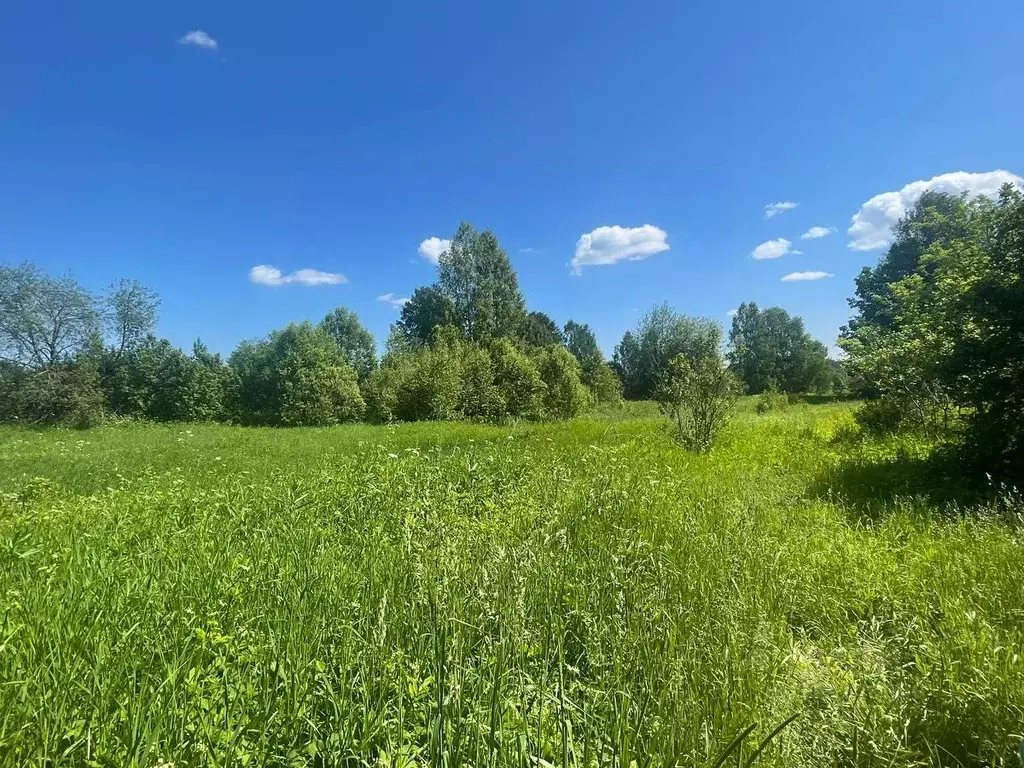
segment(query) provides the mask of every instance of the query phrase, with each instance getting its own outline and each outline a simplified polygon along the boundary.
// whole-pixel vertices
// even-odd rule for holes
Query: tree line
[[[164,421],[226,421],[247,425],[328,425],[359,420],[382,422],[434,419],[560,419],[574,416],[597,404],[656,397],[672,360],[680,355],[734,370],[749,391],[826,389],[836,385],[824,346],[807,335],[800,320],[777,308],[761,310],[754,304],[743,304],[732,322],[727,357],[723,357],[723,329],[716,321],[682,315],[664,304],[652,308],[615,348],[612,360],[606,360],[589,325],[571,319],[560,328],[546,313],[528,310],[513,267],[494,233],[463,223],[440,258],[437,283],[416,289],[391,330],[383,357],[378,361],[376,341],[351,310],[340,306],[317,323],[294,323],[263,338],[242,342],[225,360],[198,340],[188,353],[155,335],[160,301],[154,292],[133,280],[120,280],[99,296],[93,296],[69,276],[51,277],[29,264],[0,266],[0,420],[24,423],[61,423],[86,426],[109,416]]]
[[[970,473],[1024,485],[1024,199],[1019,189],[1006,184],[996,200],[927,192],[894,228],[892,244],[876,266],[861,271],[851,303],[855,315],[841,333],[840,345],[848,354],[847,367],[860,395],[870,400],[858,416],[864,425],[877,431],[918,430],[940,438],[952,447]]]

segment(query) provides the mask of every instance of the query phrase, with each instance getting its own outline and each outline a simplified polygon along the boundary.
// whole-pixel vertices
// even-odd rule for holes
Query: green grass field
[[[447,424],[278,430],[209,426],[110,426],[84,432],[0,430],[0,764],[14,766],[215,766],[455,765],[710,766],[746,728],[723,764],[769,766],[1016,765],[1024,713],[1024,536],[1013,498],[985,505],[954,503],[957,480],[928,468],[929,446],[909,438],[858,440],[849,404],[802,405],[758,417],[748,402],[713,453],[696,457],[673,446],[647,406],[564,424],[499,427]]]

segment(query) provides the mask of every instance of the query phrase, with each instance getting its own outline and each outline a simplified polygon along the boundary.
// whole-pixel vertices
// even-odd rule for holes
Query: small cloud
[[[215,50],[219,47],[216,40],[206,32],[199,30],[194,30],[188,32],[176,41],[180,44],[193,46],[209,50]]]
[[[389,304],[398,310],[411,300],[409,297],[397,297],[392,293],[389,292],[378,296],[376,300]]]
[[[892,239],[892,227],[909,212],[926,191],[932,191],[953,194],[965,193],[973,197],[982,196],[995,199],[1004,184],[1008,183],[1024,188],[1024,179],[1004,169],[981,173],[957,172],[943,174],[927,180],[918,180],[906,185],[899,190],[881,193],[866,201],[852,218],[847,233],[851,239],[847,247],[856,251],[865,251],[883,248],[889,245]]]
[[[734,308],[728,311],[727,311],[726,315],[731,318],[735,316],[738,312],[738,308]]]
[[[775,259],[787,255],[798,255],[802,252],[798,250],[791,249],[791,242],[784,238],[779,238],[764,242],[758,245],[751,253],[751,257],[756,260]]]
[[[451,245],[451,240],[435,237],[431,237],[422,241],[418,247],[418,251],[421,256],[433,264],[438,264],[440,256],[448,251]]]
[[[300,285],[309,286],[336,285],[348,282],[344,274],[325,272],[314,269],[301,269],[286,275],[272,265],[256,265],[249,271],[249,278],[251,283],[272,287],[277,287],[287,285]]]
[[[575,254],[572,260],[572,274],[579,275],[583,266],[609,265],[624,260],[641,260],[655,254],[669,250],[666,232],[655,226],[648,224],[638,227],[627,228],[617,225],[599,227],[580,236],[576,244]]]
[[[781,213],[798,207],[799,203],[786,201],[787,202],[777,202],[768,204],[764,206],[764,218],[768,219],[772,218]]]
[[[525,254],[538,252],[536,251],[538,250],[532,247],[525,247],[527,248],[522,248],[517,252]]]
[[[801,235],[801,239],[810,240],[823,238],[836,231],[837,230],[833,227],[812,226],[808,231]]]
[[[781,278],[782,282],[803,281],[814,281],[834,277],[833,274],[821,271],[804,271],[800,272],[793,272],[786,275]]]

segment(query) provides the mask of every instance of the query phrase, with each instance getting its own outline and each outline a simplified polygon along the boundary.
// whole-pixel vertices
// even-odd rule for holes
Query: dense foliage
[[[195,343],[191,357],[167,341],[149,335],[119,356],[101,354],[101,384],[110,411],[116,415],[160,421],[213,421],[223,418],[227,400],[235,382],[233,372],[224,366],[219,355],[211,354],[200,341]]]
[[[710,320],[685,316],[674,311],[666,302],[656,306],[643,317],[634,331],[627,332],[614,351],[613,364],[623,383],[625,396],[629,399],[651,399],[655,397],[669,362],[679,354],[683,354],[693,361],[706,357],[718,357],[722,339],[722,330],[720,325]]]
[[[440,255],[438,288],[451,302],[457,324],[465,338],[480,344],[502,337],[521,338],[525,330],[526,316],[525,302],[519,289],[517,276],[493,232],[489,230],[479,233],[469,223],[463,223],[452,237],[449,250]]]
[[[330,312],[320,323],[320,327],[334,339],[346,362],[356,373],[360,381],[365,380],[377,365],[376,345],[372,334],[361,324],[357,315],[346,307],[338,307]]]
[[[811,337],[805,330],[801,318],[792,316],[778,306],[762,310],[753,302],[740,304],[733,318],[728,341],[728,359],[731,368],[740,378],[749,393],[756,394],[769,390],[791,393],[827,390],[831,388],[829,363],[825,345]]]
[[[532,311],[527,315],[524,336],[525,343],[531,347],[542,347],[561,344],[565,341],[562,333],[555,321],[546,314],[538,311]]]
[[[905,426],[951,437],[963,446],[966,460],[979,471],[1020,482],[1024,481],[1024,314],[1024,201],[1020,191],[1007,185],[996,202],[934,193],[926,194],[894,231],[894,242],[875,268],[865,268],[857,279],[856,296],[850,301],[856,313],[839,342],[848,353],[850,368],[864,384],[865,394],[879,396],[864,413],[865,422],[879,428]]]
[[[397,324],[397,329],[401,335],[411,345],[429,343],[435,328],[457,324],[455,308],[451,300],[435,286],[417,288],[402,308],[401,318]]]

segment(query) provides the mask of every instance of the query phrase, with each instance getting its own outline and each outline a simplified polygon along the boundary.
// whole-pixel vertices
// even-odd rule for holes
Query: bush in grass
[[[448,420],[460,418],[466,403],[463,378],[465,346],[458,336],[457,330],[447,326],[436,330],[432,344],[391,353],[386,356],[381,366],[369,376],[364,387],[368,417],[378,423],[397,421]],[[486,395],[478,392],[471,409],[475,408],[481,398],[486,399]],[[478,368],[485,365],[479,358],[473,362]],[[479,383],[479,369],[475,373],[475,383]]]
[[[363,415],[365,407],[358,385],[355,371],[348,365],[302,365],[287,373],[283,386],[281,410],[280,414],[281,422],[286,425],[329,426],[339,423],[359,420]]]
[[[545,389],[542,399],[545,417],[559,419],[568,419],[580,414],[593,403],[593,396],[582,381],[582,372],[578,361],[566,348],[559,346],[551,346],[538,351],[534,359]]]
[[[491,357],[487,350],[476,345],[465,344],[462,350],[461,361],[462,382],[459,411],[463,418],[487,421],[502,421],[506,415],[502,396],[494,381],[494,372]]]
[[[450,420],[459,418],[462,395],[462,349],[455,333],[450,332],[451,326],[444,326],[435,333],[435,341],[430,345],[411,354],[415,366],[401,393],[399,404],[399,418],[404,421],[429,420]]]
[[[546,388],[539,371],[532,360],[507,339],[500,339],[491,344],[490,351],[495,387],[501,400],[503,413],[507,418],[518,419],[535,419],[541,416],[543,408],[543,398]]]
[[[267,340],[242,343],[228,361],[238,381],[232,411],[242,423],[298,426],[303,425],[323,426],[360,419],[365,407],[354,373],[336,342],[328,332],[305,321],[274,332]]]
[[[854,418],[858,425],[865,431],[875,435],[891,434],[897,432],[904,424],[906,411],[899,403],[890,398],[883,398],[867,402],[855,412]]]
[[[728,423],[741,390],[741,385],[737,377],[725,367],[721,359],[712,355],[701,356],[694,361],[680,353],[670,361],[666,368],[658,394],[658,399],[663,412],[668,419],[673,436],[678,442],[691,450],[702,452],[709,449],[720,432]]]
[[[606,363],[602,361],[597,361],[590,365],[585,367],[583,373],[583,381],[592,394],[596,402],[600,404],[617,405],[623,402],[623,384],[616,372]]]
[[[212,421],[224,419],[229,390],[238,373],[224,365],[219,355],[210,353],[203,343],[196,341],[191,357],[167,340],[150,335],[140,341],[131,349],[117,356],[108,351],[104,353],[100,364],[101,382],[110,411],[117,416],[157,421]]]
[[[95,362],[89,358],[76,362],[55,364],[33,371],[27,371],[11,366],[0,373],[0,420],[17,423],[60,425],[75,428],[89,428],[102,422],[105,416],[104,399]]]
[[[777,387],[772,386],[767,389],[758,396],[755,408],[757,413],[762,415],[776,410],[782,410],[788,407],[790,403],[790,398],[786,394],[779,391]]]
[[[412,356],[408,354],[387,355],[380,367],[376,368],[368,377],[363,387],[363,395],[366,406],[366,417],[369,421],[377,423],[390,423],[399,420],[403,393],[407,382],[411,377],[414,371]]]
[[[430,344],[386,356],[382,365],[367,378],[364,388],[368,417],[375,422],[468,419],[496,422],[511,418],[571,418],[592,404],[594,398],[583,382],[581,369],[575,358],[563,347],[551,347],[538,350],[533,360],[507,339],[497,339],[486,347],[465,340],[452,326],[437,329]],[[616,392],[615,381],[602,385],[612,393]]]
[[[325,330],[304,323],[275,333],[271,340],[275,353],[274,386],[278,394],[276,420],[283,425],[327,426],[360,419],[365,408],[358,386],[355,371],[347,362],[336,342]]]

